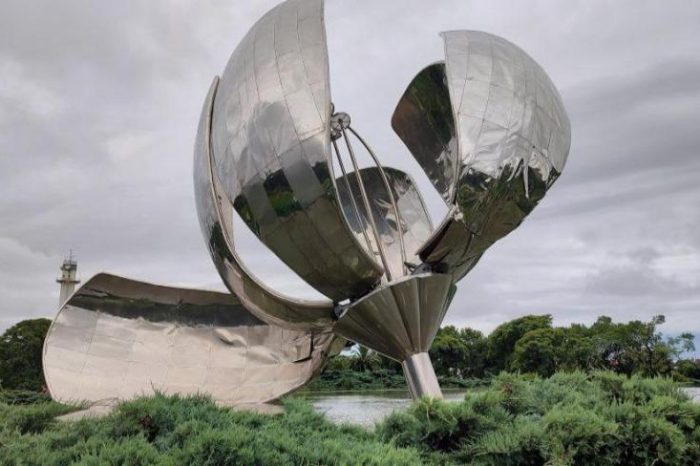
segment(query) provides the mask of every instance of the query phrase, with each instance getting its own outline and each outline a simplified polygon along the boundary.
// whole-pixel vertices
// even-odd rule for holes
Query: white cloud
[[[561,90],[572,120],[573,144],[565,173],[541,205],[520,228],[494,246],[463,282],[445,321],[489,331],[503,321],[527,313],[552,313],[557,323],[592,322],[599,313],[625,320],[667,314],[666,331],[691,330],[699,333],[700,215],[697,106],[700,101],[700,58],[697,52],[697,26],[700,22],[700,5],[688,2],[593,1],[566,5],[553,1],[510,1],[328,0],[327,17],[334,101],[347,112],[387,165],[405,168],[414,175],[438,221],[445,209],[431,185],[388,126],[391,114],[406,85],[421,67],[443,57],[440,30],[477,29],[500,34],[521,46],[540,62]],[[103,3],[99,8],[77,1],[61,4],[9,0],[3,6],[0,25],[0,329],[19,319],[53,313],[59,290],[54,280],[63,253],[76,248],[83,278],[104,270],[153,282],[222,288],[198,230],[191,183],[192,147],[202,101],[213,75],[221,73],[232,50],[255,20],[278,1]],[[257,274],[284,292],[308,297],[314,295],[238,224],[237,238],[243,255]]]

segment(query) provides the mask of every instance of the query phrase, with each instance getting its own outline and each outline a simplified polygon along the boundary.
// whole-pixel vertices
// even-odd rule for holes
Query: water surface
[[[338,423],[351,423],[370,427],[385,417],[393,411],[403,409],[409,406],[411,400],[407,392],[398,391],[384,391],[353,393],[312,394],[306,395],[317,411],[324,413],[331,421]],[[458,401],[462,400],[466,391],[458,390],[444,390],[444,396],[447,401]],[[683,390],[697,402],[700,402],[700,387],[684,388]]]

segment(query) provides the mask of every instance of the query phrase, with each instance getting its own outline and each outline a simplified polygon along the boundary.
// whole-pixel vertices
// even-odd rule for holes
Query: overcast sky
[[[439,222],[444,211],[432,187],[389,126],[390,114],[408,82],[423,66],[443,58],[440,30],[479,29],[500,35],[520,46],[544,67],[561,93],[572,123],[572,148],[564,174],[525,223],[490,249],[461,285],[445,322],[490,331],[501,322],[528,313],[551,313],[557,324],[590,323],[602,313],[620,320],[647,319],[658,312],[667,315],[666,333],[700,330],[700,1],[511,1],[327,0],[326,17],[331,57],[332,93],[336,108],[351,113],[355,127],[368,139],[385,163],[412,172]],[[193,2],[136,1],[3,1],[0,7],[0,330],[24,318],[54,315],[60,290],[55,282],[63,255],[74,249],[83,281],[101,270],[157,283],[223,289],[201,237],[194,207],[192,180],[192,150],[201,104],[213,76],[222,72],[231,52],[255,20],[276,4],[278,0]],[[278,289],[304,297],[314,294],[239,226],[237,233],[243,254],[257,274]]]

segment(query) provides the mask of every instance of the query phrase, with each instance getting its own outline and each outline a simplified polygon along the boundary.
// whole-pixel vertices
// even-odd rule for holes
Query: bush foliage
[[[120,404],[112,414],[104,418],[65,423],[54,420],[55,416],[75,409],[52,402],[43,402],[32,405],[11,406],[0,403],[0,465],[197,465],[421,465],[420,452],[411,448],[398,448],[390,442],[383,442],[372,433],[359,427],[334,425],[304,401],[290,399],[285,402],[285,413],[280,415],[265,415],[219,408],[210,399],[203,397],[171,397],[158,395]]]
[[[498,375],[486,389],[470,392],[462,402],[448,403],[425,399],[389,416],[373,430],[332,424],[301,399],[286,399],[284,415],[264,415],[219,408],[209,398],[156,396],[123,403],[108,417],[68,423],[57,422],[53,416],[75,409],[40,399],[34,404],[10,405],[0,402],[0,465],[278,465],[506,465],[556,466],[623,465],[688,466],[700,464],[700,405],[690,402],[670,379],[630,377],[609,372],[557,373],[547,380],[534,376]]]
[[[419,447],[426,460],[434,464],[502,465],[603,466],[624,465],[687,466],[700,464],[700,406],[688,400],[670,379],[649,379],[636,376],[628,377],[607,371],[588,374],[582,372],[558,373],[546,380],[538,377],[502,374],[494,379],[488,389],[468,394],[463,402],[454,404],[422,400],[404,412],[394,413],[378,426],[377,433],[381,439],[399,446]]]

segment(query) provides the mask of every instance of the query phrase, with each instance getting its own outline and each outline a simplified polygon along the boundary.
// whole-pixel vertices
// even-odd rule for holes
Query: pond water
[[[308,395],[307,397],[318,411],[323,413],[332,421],[338,423],[351,423],[370,427],[395,410],[406,408],[411,402],[408,392],[396,391],[380,391],[376,392],[350,393],[341,393]],[[444,391],[446,401],[461,401],[464,395],[465,391]],[[686,388],[683,390],[696,401],[700,403],[700,387]]]

